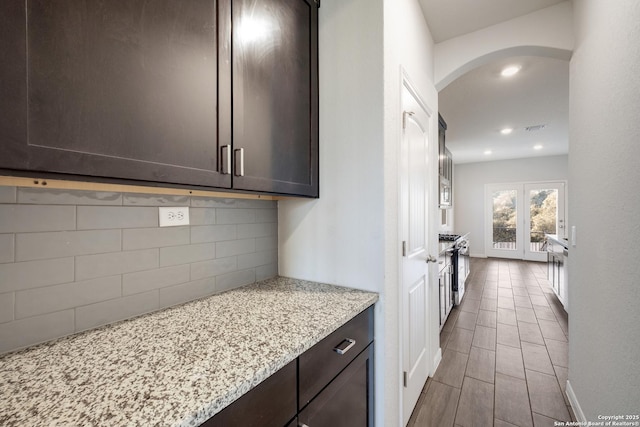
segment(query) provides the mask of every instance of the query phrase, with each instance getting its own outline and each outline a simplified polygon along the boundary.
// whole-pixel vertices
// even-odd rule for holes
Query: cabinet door
[[[444,166],[446,152],[445,138],[447,126],[446,123],[440,114],[438,115],[439,121],[439,130],[438,134],[439,138],[439,163],[438,161],[439,167],[439,175],[444,176],[445,174],[445,164]]]
[[[305,424],[313,427],[365,427],[373,424],[373,350],[374,344],[372,344],[364,351],[314,399],[298,414],[299,425]]]
[[[210,419],[203,423],[203,427],[253,426],[280,427],[287,425],[295,416],[297,407],[296,397],[297,384],[297,361],[294,360],[268,378]]]
[[[143,0],[25,0],[3,0],[0,4],[2,19],[2,66],[0,86],[2,122],[0,126],[0,168],[173,183],[225,187],[231,184],[230,175],[221,175],[219,154],[223,145],[230,144],[230,0],[158,0],[151,2]]]
[[[317,69],[317,7],[313,0],[233,0],[233,113],[234,167],[233,187],[238,189],[318,197],[318,92]]]

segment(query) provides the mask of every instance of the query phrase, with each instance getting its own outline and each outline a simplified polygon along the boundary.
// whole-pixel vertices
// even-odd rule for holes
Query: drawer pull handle
[[[348,351],[356,344],[356,341],[352,339],[348,338],[346,338],[336,347],[333,350],[340,355],[344,355]],[[346,346],[342,345],[346,344]]]

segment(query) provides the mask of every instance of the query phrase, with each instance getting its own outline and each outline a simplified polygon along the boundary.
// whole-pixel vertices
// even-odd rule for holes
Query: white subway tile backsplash
[[[76,257],[76,280],[84,280],[92,278],[109,276],[112,275],[153,269],[159,267],[159,250],[155,248],[145,250],[118,252],[94,255],[80,256]]]
[[[15,293],[11,292],[5,293],[0,294],[0,323],[8,322],[14,320],[14,305]]]
[[[215,258],[216,251],[214,243],[205,243],[203,244],[195,244],[162,248],[160,248],[160,265],[161,267],[176,265],[191,263]]]
[[[263,223],[268,222],[273,223],[277,223],[277,216],[278,212],[276,208],[272,209],[256,209],[256,223]]]
[[[124,274],[122,283],[123,295],[128,295],[145,292],[151,290],[188,282],[190,279],[190,266],[187,264],[173,267],[162,268],[139,272]]]
[[[190,223],[192,226],[207,225],[211,225],[216,224],[216,208],[198,208],[190,207]]]
[[[8,186],[0,186],[0,203],[15,203],[16,201],[16,187]]]
[[[191,226],[191,243],[201,243],[222,241],[235,240],[237,237],[237,225],[206,225],[202,226]]]
[[[121,275],[64,284],[39,288],[16,292],[15,301],[15,315],[16,319],[54,312],[116,298],[121,297]]]
[[[70,256],[120,251],[122,244],[120,230],[92,230],[90,231],[71,231],[36,233],[21,233],[16,235],[16,261],[20,261],[55,258]]]
[[[259,281],[275,277],[278,273],[278,266],[277,262],[273,263],[256,267],[256,281]]]
[[[97,229],[135,228],[150,227],[157,227],[159,223],[158,220],[158,209],[154,207],[110,207],[106,206],[102,207],[92,206],[77,206],[77,213],[78,216],[77,225],[78,230]]]
[[[74,258],[69,257],[47,260],[32,261],[4,264],[0,264],[0,293],[12,291],[21,290],[70,282],[74,280]]]
[[[196,299],[214,294],[216,291],[215,278],[208,278],[199,280],[160,289],[160,307],[168,307]]]
[[[246,269],[273,263],[277,261],[277,250],[267,250],[269,251],[257,252],[249,254],[238,255],[238,269]]]
[[[236,199],[30,188],[0,187],[0,353],[110,323],[240,286],[277,275],[277,201]],[[160,228],[158,224],[158,206],[189,206],[191,226]]]
[[[260,237],[255,239],[256,243],[256,251],[264,251],[270,249],[277,249],[278,245],[277,233],[276,235],[264,237]]]
[[[250,270],[238,271],[230,273],[224,275],[216,276],[216,291],[220,292],[238,287],[244,285],[256,282],[256,272],[252,269],[248,269]]]
[[[254,223],[256,219],[256,213],[257,209],[217,209],[216,218],[217,224],[241,224]]]
[[[241,240],[237,240],[221,242],[216,243],[216,249],[217,257],[222,258],[237,255],[255,252],[255,239],[245,239]]]
[[[153,311],[159,309],[159,295],[157,290],[148,292],[124,297],[76,308],[75,325],[77,331],[86,330]]]
[[[15,236],[12,234],[0,234],[0,263],[9,263],[15,261]]]
[[[130,250],[162,247],[184,245],[190,243],[190,227],[185,226],[183,227],[149,228],[133,229],[128,229],[122,230],[123,240],[122,246],[123,250]]]
[[[191,264],[191,279],[196,280],[228,273],[238,269],[238,263],[237,259],[234,255],[233,257],[223,258],[200,262]]]
[[[273,236],[277,234],[277,225],[274,223],[258,223],[256,224],[239,224],[237,227],[238,239],[242,239],[256,237],[262,237]]]
[[[76,227],[76,206],[30,205],[8,204],[0,204],[0,233],[32,232],[51,231],[74,230]]]
[[[14,350],[60,337],[74,333],[74,310],[66,310],[64,311],[37,316],[0,324],[0,353]]]

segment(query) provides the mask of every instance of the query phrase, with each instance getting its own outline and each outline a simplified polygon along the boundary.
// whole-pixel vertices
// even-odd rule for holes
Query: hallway
[[[453,309],[440,335],[443,357],[434,377],[427,381],[408,425],[412,427],[437,426],[513,426],[530,427],[553,426],[555,421],[568,421],[573,419],[564,391],[568,372],[568,316],[547,282],[546,264],[493,258],[485,259],[471,258],[471,274],[467,280],[467,289],[462,305]]]

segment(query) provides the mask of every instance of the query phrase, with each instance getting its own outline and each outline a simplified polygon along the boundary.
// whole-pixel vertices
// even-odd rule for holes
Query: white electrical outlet
[[[176,226],[189,225],[189,207],[159,207],[159,227]]]

